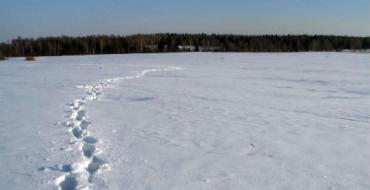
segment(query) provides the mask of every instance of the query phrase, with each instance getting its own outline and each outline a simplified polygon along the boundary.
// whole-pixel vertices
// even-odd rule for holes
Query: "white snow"
[[[197,189],[287,189],[343,189],[370,190],[370,54],[357,53],[182,53],[178,54],[148,54],[85,56],[40,57],[34,62],[26,62],[21,58],[13,58],[0,63],[0,189],[59,189],[63,190],[80,189],[174,189],[178,190]]]

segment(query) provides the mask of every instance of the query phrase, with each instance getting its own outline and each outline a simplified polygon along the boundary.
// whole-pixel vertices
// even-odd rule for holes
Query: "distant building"
[[[183,51],[191,51],[191,52],[195,51],[196,47],[197,46],[189,45],[179,45],[178,48],[178,50]]]

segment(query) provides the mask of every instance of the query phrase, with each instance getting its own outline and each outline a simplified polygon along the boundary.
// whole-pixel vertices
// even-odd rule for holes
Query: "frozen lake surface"
[[[181,53],[177,54],[147,54],[49,57],[39,57],[33,62],[25,62],[22,57],[0,62],[0,187],[9,190],[38,189],[55,189],[68,190],[79,189],[182,190],[197,189],[222,190],[226,189],[291,190],[302,189],[369,190],[370,184],[370,54],[360,53]]]

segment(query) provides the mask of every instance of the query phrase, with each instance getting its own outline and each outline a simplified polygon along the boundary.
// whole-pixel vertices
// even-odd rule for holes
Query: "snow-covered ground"
[[[41,57],[34,62],[26,62],[21,58],[14,58],[0,63],[0,189],[59,189],[63,190],[82,189],[180,190],[197,189],[259,189],[283,190],[316,189],[370,190],[370,54],[348,53],[286,53],[276,54],[260,53],[256,54],[220,53],[186,53],[182,54],[145,54],[89,56]]]

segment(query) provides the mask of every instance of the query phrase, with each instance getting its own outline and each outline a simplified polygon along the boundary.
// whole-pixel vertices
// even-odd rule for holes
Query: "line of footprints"
[[[107,79],[109,80],[104,80],[97,85],[93,86],[80,86],[79,88],[85,89],[87,96],[75,100],[68,104],[70,110],[67,113],[67,120],[63,123],[68,129],[72,137],[71,144],[77,144],[83,157],[81,161],[72,164],[64,170],[66,173],[55,180],[59,190],[70,190],[83,189],[85,190],[90,189],[94,175],[95,174],[101,171],[109,169],[109,164],[97,156],[102,152],[97,148],[97,144],[101,142],[92,136],[90,136],[88,128],[91,123],[87,119],[87,112],[84,108],[84,104],[88,101],[97,100],[103,89],[109,86],[115,79]]]
[[[55,179],[55,182],[59,190],[87,190],[91,188],[94,175],[103,171],[109,170],[109,166],[107,162],[97,156],[101,153],[97,146],[101,141],[90,135],[88,129],[91,124],[87,119],[87,112],[84,108],[84,105],[89,101],[98,100],[100,94],[102,93],[103,89],[109,87],[114,82],[122,80],[127,80],[144,77],[147,73],[154,72],[174,70],[182,70],[178,67],[170,67],[168,68],[150,69],[142,71],[130,76],[108,79],[100,81],[97,85],[91,86],[90,85],[84,86],[77,86],[77,88],[84,89],[86,93],[86,96],[75,100],[68,104],[68,109],[65,122],[61,123],[63,126],[67,127],[71,135],[71,144],[77,144],[81,153],[82,160],[71,164],[59,165],[51,167],[43,167],[38,170],[45,171],[50,170],[63,172],[65,174]]]

